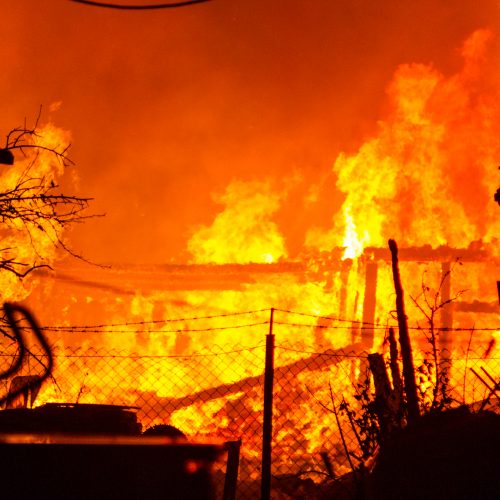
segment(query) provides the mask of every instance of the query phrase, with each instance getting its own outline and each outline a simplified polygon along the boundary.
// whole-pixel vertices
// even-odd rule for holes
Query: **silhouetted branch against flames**
[[[26,345],[23,328],[16,316],[20,316],[26,321],[27,325],[38,341],[43,350],[45,363],[37,355],[36,360],[43,366],[43,372],[35,377],[25,377],[27,382],[0,398],[0,406],[5,403],[8,404],[22,394],[24,394],[31,389],[37,388],[51,375],[53,364],[52,350],[34,317],[27,309],[20,305],[9,303],[5,303],[3,308],[5,316],[5,321],[12,331],[13,335],[6,335],[18,344],[18,352],[14,361],[4,372],[0,373],[0,380],[4,380],[13,376],[21,369],[26,353],[30,353]]]
[[[91,198],[68,195],[57,191],[59,187],[50,175],[36,173],[37,164],[41,161],[41,154],[52,156],[55,161],[59,161],[65,167],[74,164],[68,156],[69,145],[45,146],[39,127],[41,108],[31,128],[25,123],[21,126],[13,129],[7,134],[5,146],[0,152],[0,164],[14,165],[14,151],[20,152],[27,165],[18,175],[14,182],[0,189],[0,229],[7,233],[14,234],[22,233],[27,237],[36,256],[32,262],[19,261],[14,255],[16,250],[11,247],[0,249],[0,271],[5,270],[15,274],[19,278],[23,278],[37,268],[50,266],[37,250],[37,241],[43,233],[43,238],[48,238],[53,246],[61,248],[67,253],[81,260],[87,260],[70,249],[62,240],[62,231],[68,226],[100,215],[88,215],[84,213],[88,206]]]
[[[57,157],[65,166],[73,163],[66,154],[70,145],[63,148],[50,148],[36,143],[36,139],[41,137],[39,133],[39,124],[42,112],[42,107],[40,107],[38,114],[32,127],[28,127],[26,120],[22,126],[13,129],[7,134],[5,147],[0,150],[0,163],[5,163],[1,161],[4,158],[11,160],[6,164],[13,164],[14,160],[13,154],[13,150],[19,150],[26,158],[27,154],[27,150],[34,149],[38,152],[43,151],[47,151]]]

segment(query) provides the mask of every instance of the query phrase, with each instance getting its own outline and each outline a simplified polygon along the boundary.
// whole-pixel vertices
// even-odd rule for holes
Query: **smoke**
[[[462,69],[448,78],[430,65],[408,64],[399,66],[388,88],[389,111],[384,119],[379,121],[377,133],[361,145],[354,155],[339,155],[333,168],[338,177],[337,186],[346,197],[330,231],[323,233],[316,229],[308,235],[309,245],[327,249],[336,246],[348,246],[350,256],[360,255],[364,246],[384,246],[387,239],[393,236],[406,245],[449,245],[459,248],[480,240],[496,245],[498,230],[496,207],[492,197],[498,182],[496,170],[500,149],[498,140],[500,116],[498,86],[493,86],[487,70],[492,33],[488,30],[476,30],[464,43],[461,53],[464,60]]]
[[[287,239],[286,246],[292,257],[301,247],[310,226],[327,228],[345,196],[334,188],[336,180],[331,168],[340,151],[352,152],[375,130],[383,109],[385,89],[397,67],[403,63],[433,64],[444,75],[454,74],[463,62],[457,49],[475,29],[498,25],[498,2],[427,0],[406,5],[400,2],[340,1],[263,0],[241,1],[218,0],[183,9],[137,13],[90,8],[67,1],[43,2],[29,0],[21,2],[2,2],[2,80],[2,134],[36,113],[40,104],[44,105],[44,118],[72,132],[79,193],[96,198],[92,209],[107,215],[78,227],[71,236],[75,249],[92,260],[105,263],[134,262],[163,262],[189,258],[185,252],[193,227],[211,224],[220,209],[211,194],[223,192],[233,181],[262,181],[299,175],[303,181],[290,190],[274,219]]]

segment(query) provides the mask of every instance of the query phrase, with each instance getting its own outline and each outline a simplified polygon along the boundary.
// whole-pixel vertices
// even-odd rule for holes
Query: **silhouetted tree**
[[[90,199],[62,193],[55,180],[65,167],[73,163],[67,155],[69,145],[58,145],[56,129],[51,127],[39,128],[40,112],[32,128],[25,125],[13,129],[7,134],[5,145],[0,151],[0,270],[1,282],[0,297],[2,301],[18,300],[24,296],[18,291],[28,274],[40,267],[50,267],[56,248],[60,248],[66,253],[80,259],[85,260],[68,247],[62,238],[64,229],[68,226],[94,216],[85,214]],[[35,361],[37,368],[43,372],[47,371],[47,356],[32,352],[28,346],[21,346],[12,329],[12,320],[9,324],[2,307],[0,311],[0,334],[3,340],[0,352],[6,355],[5,362],[14,364],[1,372],[10,376],[18,373],[24,352]],[[15,390],[13,397],[31,387],[31,381],[26,385],[27,378],[21,375],[16,378],[22,381],[22,387]],[[39,375],[34,375],[37,383],[43,380]]]
[[[0,271],[7,271],[22,279],[35,269],[50,266],[38,243],[43,240],[44,248],[50,242],[49,246],[58,247],[77,258],[83,259],[67,246],[62,239],[63,230],[68,226],[94,216],[83,213],[88,206],[90,199],[61,193],[55,179],[55,175],[45,169],[37,168],[43,154],[45,161],[58,161],[65,167],[72,163],[67,154],[68,146],[46,146],[38,128],[40,113],[33,127],[27,127],[26,123],[22,126],[11,130],[7,135],[5,147],[0,149],[0,162],[6,170],[0,173],[0,241],[9,241],[10,245],[0,249]],[[32,251],[28,254],[11,244],[17,238],[27,241]],[[19,170],[11,167],[15,162],[15,153],[22,155],[22,166]]]

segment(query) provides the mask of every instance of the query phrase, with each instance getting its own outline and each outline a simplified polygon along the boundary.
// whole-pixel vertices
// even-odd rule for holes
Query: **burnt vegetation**
[[[447,329],[437,327],[437,317],[465,292],[460,291],[452,297],[446,289],[451,269],[443,274],[435,290],[425,284],[425,275],[422,280],[421,293],[411,299],[416,308],[423,316],[426,324],[419,327],[418,333],[423,335],[429,347],[415,363],[409,336],[405,334],[406,313],[404,308],[403,289],[399,280],[396,243],[391,244],[399,330],[399,338],[393,328],[389,328],[384,353],[368,354],[367,361],[357,382],[353,384],[354,394],[352,400],[342,396],[339,402],[330,383],[328,404],[317,401],[323,408],[334,414],[340,437],[340,449],[351,472],[337,475],[327,454],[322,455],[326,479],[314,489],[311,482],[302,484],[310,487],[308,495],[299,498],[329,498],[362,500],[468,498],[496,499],[500,490],[500,481],[498,477],[500,438],[500,415],[494,411],[495,405],[491,398],[500,391],[500,384],[486,370],[481,374],[469,368],[490,392],[484,401],[469,405],[465,404],[465,380],[463,400],[459,397],[460,387],[452,387],[450,380],[450,355],[446,348]]]
[[[85,214],[91,199],[63,193],[56,181],[56,172],[74,164],[68,155],[69,145],[55,145],[45,140],[40,122],[41,109],[32,126],[24,125],[11,129],[7,134],[4,147],[0,149],[0,240],[0,277],[5,277],[4,285],[13,279],[16,285],[23,283],[28,275],[39,268],[51,268],[51,260],[58,249],[76,258],[86,261],[83,257],[72,250],[63,239],[63,232],[67,227],[95,216]],[[20,341],[20,334],[16,333],[16,323],[3,308],[0,317],[0,335],[5,343],[3,352],[13,352],[17,360],[1,378],[6,379],[15,374],[29,357],[34,361],[39,374],[35,376],[19,376],[12,379],[10,392],[0,403],[13,403],[16,398],[24,394],[25,398],[32,387],[34,391],[31,395],[31,405],[43,380],[50,375],[50,357],[33,353],[29,346]],[[2,291],[2,300],[13,300],[8,289]],[[15,389],[16,381],[21,384]]]
[[[62,235],[63,230],[69,226],[95,216],[85,213],[91,199],[62,193],[53,176],[46,173],[39,173],[38,165],[43,155],[49,157],[44,160],[58,162],[64,167],[74,164],[68,155],[68,146],[45,146],[39,127],[40,112],[33,126],[29,127],[25,122],[23,126],[12,129],[7,135],[4,148],[0,148],[0,160],[4,176],[10,175],[14,178],[4,183],[0,189],[0,237],[4,239],[10,236],[27,238],[32,251],[32,258],[21,257],[17,249],[9,246],[0,249],[0,270],[10,272],[21,280],[34,270],[41,267],[50,267],[50,263],[39,248],[40,235],[49,239],[52,246],[63,250],[74,257],[85,260],[82,256],[73,251],[64,241]],[[18,160],[18,155],[25,166],[15,173],[6,171]]]

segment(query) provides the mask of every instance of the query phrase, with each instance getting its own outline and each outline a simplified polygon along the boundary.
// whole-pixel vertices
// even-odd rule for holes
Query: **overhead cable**
[[[110,8],[114,9],[127,10],[144,10],[163,9],[172,8],[183,7],[196,4],[204,3],[211,0],[188,0],[176,2],[168,3],[155,4],[137,5],[118,4],[105,2],[101,2],[89,0],[69,0],[74,2],[96,7]]]

